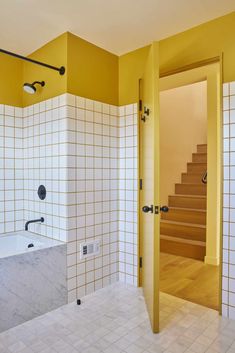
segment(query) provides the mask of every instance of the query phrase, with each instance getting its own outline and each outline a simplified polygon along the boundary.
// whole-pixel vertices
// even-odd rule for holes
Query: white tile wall
[[[68,207],[68,272],[69,300],[79,298],[118,280],[118,198],[119,194],[118,169],[118,108],[113,106],[71,95],[67,95],[68,111],[67,123],[69,136],[68,141]],[[81,260],[79,251],[81,243],[92,240],[100,240],[101,246],[101,254],[85,260]]]
[[[0,104],[0,234],[20,230],[22,229],[23,221],[23,128],[22,109]]]
[[[224,316],[235,319],[235,82],[223,84],[223,141],[224,145],[223,150],[223,173],[224,177],[223,186],[223,266],[222,289],[222,311]]]
[[[138,238],[137,229],[138,225],[137,200],[138,193],[137,189],[138,171],[138,162],[137,155],[138,151],[137,132],[137,104],[125,106],[119,108],[119,280],[130,284],[137,285],[137,270]]]
[[[5,232],[22,229],[26,220],[44,217],[44,224],[30,224],[29,230],[49,237],[68,242],[68,254],[67,258],[69,301],[81,297],[118,280],[137,285],[137,105],[130,105],[121,108],[66,94],[23,109],[1,106],[0,137],[1,135],[1,163],[4,168],[1,172],[0,192],[4,194],[1,203],[1,231]],[[80,244],[92,240],[101,240],[101,254],[85,260],[80,260]],[[47,197],[43,201],[38,198],[37,189],[40,184],[46,185]]]
[[[63,241],[67,241],[68,215],[68,201],[69,197],[67,193],[68,185],[67,171],[68,157],[68,136],[69,138],[66,100],[64,96],[60,96],[28,107],[24,109],[24,221],[44,217],[46,223],[40,224],[30,224],[28,230]],[[45,200],[40,200],[37,194],[38,186],[44,184],[47,190],[47,195]]]

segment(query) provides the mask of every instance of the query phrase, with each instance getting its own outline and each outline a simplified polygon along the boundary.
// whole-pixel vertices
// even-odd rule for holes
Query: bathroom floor
[[[157,335],[152,334],[149,324],[143,298],[141,294],[141,289],[117,283],[84,298],[80,307],[74,303],[66,305],[56,310],[0,334],[0,353],[19,353],[73,353],[77,352],[90,353],[104,352],[109,353],[117,353],[121,352],[132,353],[156,353],[160,352],[173,353],[201,353],[205,352],[210,353],[235,352],[235,321],[219,317],[218,313],[212,310],[163,293],[161,295],[161,333]]]

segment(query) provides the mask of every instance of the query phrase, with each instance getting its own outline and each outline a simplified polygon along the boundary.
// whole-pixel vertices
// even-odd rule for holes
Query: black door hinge
[[[141,191],[143,188],[143,180],[141,178],[139,181],[139,187]]]
[[[141,113],[142,109],[142,100],[140,98],[139,103],[139,110]]]
[[[142,268],[142,257],[140,257],[139,260],[139,267]]]

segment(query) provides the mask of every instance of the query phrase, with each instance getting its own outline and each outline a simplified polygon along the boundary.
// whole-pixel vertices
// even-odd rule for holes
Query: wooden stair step
[[[178,194],[199,195],[206,195],[207,191],[206,186],[205,184],[190,184],[184,183],[182,184],[175,184],[175,193]]]
[[[175,255],[187,257],[203,261],[206,253],[206,244],[205,242],[197,241],[190,241],[164,235],[160,235],[160,251]]]
[[[207,144],[197,144],[197,153],[192,153],[192,162],[187,163],[187,173],[182,173],[181,178],[182,183],[175,183],[175,195],[170,195],[168,198],[169,212],[161,214],[160,229],[160,248],[161,252],[187,257],[203,261],[206,253],[206,209],[207,201],[206,197],[207,191],[207,186],[202,183],[202,178],[207,170]]]
[[[207,153],[193,153],[192,156],[192,162],[195,163],[207,163]]]
[[[191,240],[201,241],[205,241],[206,239],[206,226],[204,225],[194,224],[190,223],[180,222],[165,220],[161,220],[160,223],[160,234],[169,235],[169,236],[181,238]]]
[[[182,183],[195,184],[202,184],[202,178],[204,174],[205,173],[182,173],[181,175],[181,179]]]
[[[198,144],[197,147],[197,152],[200,153],[207,153],[207,144]]]
[[[167,213],[163,212],[161,214],[161,219],[166,220],[196,224],[200,224],[205,225],[206,223],[206,212],[207,211],[198,209],[180,208],[170,207],[168,212]]]
[[[191,163],[187,163],[187,172],[190,173],[200,173],[202,174],[206,172],[207,168],[207,163],[202,163],[196,162],[198,163],[189,162]]]
[[[169,207],[181,207],[185,208],[202,209],[206,209],[206,205],[207,199],[206,201],[206,196],[202,195],[198,196],[199,195],[181,195],[177,194],[179,195],[170,195],[168,198],[168,203]]]

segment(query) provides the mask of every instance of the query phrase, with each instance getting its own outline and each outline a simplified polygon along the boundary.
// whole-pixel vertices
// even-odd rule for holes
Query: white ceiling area
[[[120,55],[148,44],[152,41],[162,39],[226,14],[235,10],[235,0],[66,0],[0,0],[0,48],[13,51],[23,55],[31,53],[46,43],[64,32],[69,31],[113,53]]]

